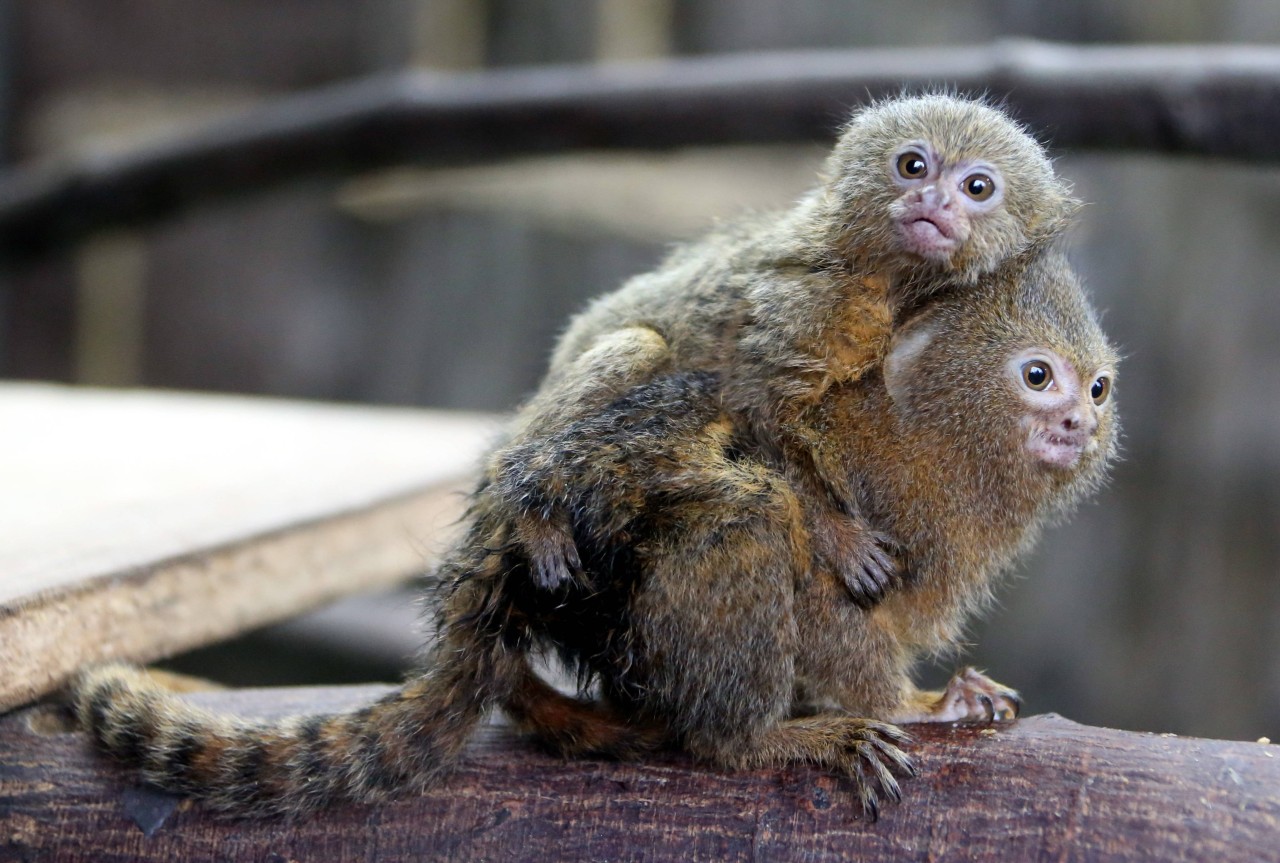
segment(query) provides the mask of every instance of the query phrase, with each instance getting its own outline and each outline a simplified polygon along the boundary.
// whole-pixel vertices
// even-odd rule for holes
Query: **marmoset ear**
[[[884,362],[884,378],[887,390],[894,403],[904,407],[909,407],[911,387],[911,382],[920,372],[918,365],[936,333],[936,322],[933,315],[926,312],[917,316],[898,328],[892,337],[889,350]]]

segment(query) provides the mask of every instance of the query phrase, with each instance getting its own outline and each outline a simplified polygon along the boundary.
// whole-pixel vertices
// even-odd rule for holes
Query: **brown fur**
[[[526,469],[491,479],[475,494],[467,534],[443,567],[446,591],[439,608],[439,636],[422,673],[376,704],[350,714],[253,726],[203,714],[149,686],[139,673],[115,665],[85,672],[72,688],[79,717],[105,748],[141,765],[147,780],[243,814],[298,813],[337,797],[360,800],[430,786],[455,763],[469,734],[492,707],[503,704],[522,727],[560,754],[632,757],[671,743],[715,764],[739,768],[806,761],[847,776],[867,810],[900,795],[894,772],[911,772],[894,719],[943,718],[948,694],[919,692],[909,676],[917,657],[954,646],[966,619],[986,602],[993,582],[1045,524],[1098,484],[1113,447],[1116,426],[1109,411],[1096,430],[1096,448],[1071,469],[1050,468],[1027,457],[1018,435],[1022,407],[1000,372],[1010,353],[1033,345],[1054,349],[1084,371],[1114,364],[1115,358],[1061,256],[1050,254],[938,300],[903,326],[904,339],[928,331],[925,347],[891,352],[892,390],[880,372],[831,388],[819,406],[832,457],[847,473],[867,517],[902,541],[911,577],[871,609],[849,602],[837,572],[814,564],[807,508],[826,505],[789,479],[716,402],[720,380],[710,373],[671,373],[641,385],[545,439],[514,444]],[[515,496],[536,507],[568,513],[581,568],[574,579],[550,589],[534,584],[531,558],[514,537],[506,501]],[[529,657],[555,655],[580,673],[585,695],[575,698],[553,691],[530,671]],[[965,675],[952,695],[981,704],[959,718],[997,718],[998,685]]]
[[[1005,360],[1032,345],[1058,352],[1085,374],[1114,367],[1116,360],[1062,256],[1050,253],[936,302],[904,326],[906,335],[930,332],[926,346],[897,367],[894,396],[878,372],[830,389],[817,411],[831,463],[842,465],[871,524],[901,539],[911,579],[870,610],[847,602],[842,579],[831,567],[814,566],[807,550],[814,524],[804,511],[827,503],[768,466],[769,458],[710,401],[714,376],[674,374],[642,386],[538,447],[558,457],[539,464],[531,445],[520,456],[526,470],[501,477],[496,502],[519,496],[533,507],[574,512],[577,542],[604,555],[621,547],[638,557],[641,588],[596,580],[607,571],[584,560],[584,590],[593,595],[626,587],[631,593],[625,669],[599,657],[568,651],[568,657],[605,679],[604,691],[634,714],[667,721],[681,746],[721,764],[759,764],[799,746],[805,759],[830,766],[844,756],[857,762],[864,799],[897,792],[864,757],[902,767],[881,748],[803,749],[831,743],[831,735],[790,735],[796,713],[836,709],[820,722],[850,723],[887,746],[895,740],[873,723],[887,719],[1008,718],[1017,713],[1017,694],[971,671],[961,672],[946,692],[922,693],[911,684],[910,670],[920,655],[954,648],[966,620],[987,603],[994,581],[1034,539],[1041,526],[1098,485],[1115,443],[1114,413],[1102,412],[1093,450],[1071,469],[1051,468],[1028,457],[1019,420],[1027,410],[1006,379]],[[572,604],[573,590],[545,601]],[[541,592],[529,589],[524,600],[537,605]]]
[[[866,809],[899,794],[893,771],[910,771],[893,719],[942,717],[945,704],[1001,697],[986,678],[937,693],[919,693],[908,676],[918,654],[946,648],[1047,514],[1066,505],[1100,475],[1113,430],[1100,428],[1101,455],[1050,482],[1022,461],[1006,427],[1018,417],[989,373],[1012,339],[1050,341],[1090,362],[1110,352],[1061,258],[1045,250],[1075,207],[1037,145],[989,107],[937,95],[882,103],[857,114],[829,160],[823,184],[788,214],[727,227],[592,306],[569,328],[540,392],[516,417],[472,501],[466,534],[443,564],[438,636],[420,672],[394,693],[354,713],[254,725],[206,715],[163,693],[123,665],[86,670],[71,686],[71,702],[104,748],[140,765],[147,780],[241,814],[300,813],[336,798],[366,800],[434,784],[455,762],[469,734],[491,708],[502,704],[520,726],[560,754],[629,757],[669,744],[726,767],[809,761],[851,778]],[[883,177],[887,155],[904,140],[923,137],[945,150],[997,160],[1009,184],[1004,204],[945,265],[903,255],[889,236],[884,215],[895,194]],[[896,333],[931,327],[928,356],[952,370],[940,380],[908,381],[891,398],[879,369]],[[531,655],[556,656],[579,673],[584,693],[572,698],[548,688],[531,670]],[[901,563],[910,577],[899,583],[890,577]]]
[[[893,332],[893,322],[941,291],[972,286],[980,276],[1006,266],[1017,269],[1056,238],[1078,207],[1037,143],[1003,113],[984,104],[941,94],[878,102],[855,114],[827,161],[821,184],[786,213],[746,219],[719,229],[700,242],[678,250],[665,264],[599,299],[573,321],[554,354],[546,383],[518,417],[512,441],[544,438],[633,385],[673,371],[709,371],[721,376],[716,401],[789,466],[790,479],[831,500],[828,507],[811,507],[815,539],[811,551],[824,563],[838,568],[854,601],[872,604],[890,584],[897,568],[895,539],[872,529],[857,511],[855,495],[825,451],[825,434],[815,410],[828,388],[857,380],[880,366]],[[902,250],[891,216],[903,193],[890,176],[891,155],[905,143],[924,140],[935,146],[941,158],[952,162],[980,157],[998,167],[1006,180],[1002,205],[975,222],[968,240],[947,261],[929,261]],[[535,561],[535,580],[550,588],[573,576],[577,561],[563,513],[537,511],[510,500]],[[521,470],[512,450],[498,449],[489,464],[492,474]]]

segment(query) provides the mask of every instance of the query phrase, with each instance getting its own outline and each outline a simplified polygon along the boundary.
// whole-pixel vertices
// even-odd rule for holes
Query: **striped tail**
[[[118,663],[84,670],[70,685],[70,703],[80,721],[105,750],[140,768],[145,781],[167,790],[200,798],[216,809],[244,816],[303,813],[338,800],[371,801],[396,793],[420,791],[433,785],[454,766],[471,733],[497,701],[504,701],[526,671],[525,656],[505,648],[499,636],[480,642],[475,620],[455,619],[435,648],[433,661],[425,672],[378,701],[349,713],[307,716],[260,724],[209,714],[158,686],[141,670]],[[476,586],[463,584],[460,594]]]

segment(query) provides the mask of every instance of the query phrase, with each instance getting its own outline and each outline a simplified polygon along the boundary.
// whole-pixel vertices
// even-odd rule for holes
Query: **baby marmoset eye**
[[[967,196],[976,201],[983,201],[991,199],[996,190],[995,181],[985,173],[974,173],[965,178],[962,185],[962,189]]]
[[[908,150],[900,155],[896,161],[896,168],[900,176],[906,179],[919,179],[928,175],[928,163],[925,156],[915,150]]]

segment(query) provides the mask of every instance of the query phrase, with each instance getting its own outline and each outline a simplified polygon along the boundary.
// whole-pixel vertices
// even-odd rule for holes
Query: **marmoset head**
[[[1051,250],[1022,266],[983,280],[972,290],[948,292],[898,331],[884,366],[885,384],[903,428],[922,430],[923,439],[938,442],[941,463],[949,446],[963,451],[975,474],[1032,499],[1048,495],[1064,506],[1099,483],[1116,448],[1117,425],[1114,403],[1114,384],[1118,355],[1104,336],[1076,278],[1060,253]]]
[[[1067,184],[1056,176],[1045,150],[1019,125],[999,110],[984,103],[945,95],[927,95],[882,101],[855,113],[827,162],[824,207],[830,227],[828,240],[839,254],[884,262],[894,269],[968,285],[1012,257],[1061,233],[1078,207]]]

